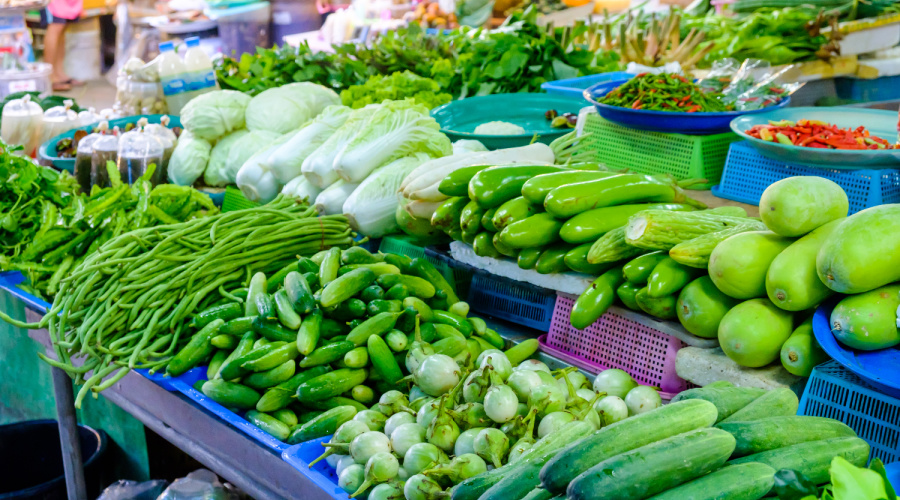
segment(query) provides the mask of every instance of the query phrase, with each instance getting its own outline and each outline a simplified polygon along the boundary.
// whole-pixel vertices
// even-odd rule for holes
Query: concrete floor
[[[56,94],[70,97],[75,100],[78,105],[84,108],[93,107],[98,110],[112,106],[115,100],[116,87],[104,78],[88,81],[84,86],[78,87],[74,87],[71,91],[63,92],[56,92]]]

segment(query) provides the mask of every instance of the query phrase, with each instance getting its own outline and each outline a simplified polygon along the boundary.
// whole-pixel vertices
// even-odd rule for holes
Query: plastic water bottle
[[[164,95],[168,108],[170,114],[179,115],[183,106],[190,100],[189,89],[187,83],[187,72],[185,64],[175,52],[173,43],[169,41],[160,43],[159,70],[160,82],[162,86]]]
[[[211,60],[207,54],[200,47],[200,39],[197,37],[189,37],[185,41],[188,48],[184,57],[184,62],[188,76],[187,82],[191,99],[204,93],[209,92],[218,88],[216,77]]]

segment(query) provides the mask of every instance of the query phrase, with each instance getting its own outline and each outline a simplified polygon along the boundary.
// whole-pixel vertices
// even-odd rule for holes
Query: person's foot
[[[72,85],[68,82],[64,81],[57,81],[52,83],[52,91],[68,91],[72,89]]]
[[[84,81],[77,80],[73,78],[67,78],[64,83],[66,83],[73,87],[76,87],[85,85]]]

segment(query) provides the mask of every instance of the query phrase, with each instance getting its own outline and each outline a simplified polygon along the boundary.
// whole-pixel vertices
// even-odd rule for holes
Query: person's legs
[[[69,79],[63,68],[63,62],[65,55],[65,24],[51,21],[47,27],[44,42],[44,61],[52,65],[51,81],[55,90],[67,90],[71,87],[68,82]]]

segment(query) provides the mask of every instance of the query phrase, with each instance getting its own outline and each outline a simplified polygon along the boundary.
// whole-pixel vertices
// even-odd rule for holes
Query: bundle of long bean
[[[136,230],[111,239],[75,269],[62,283],[52,307],[39,323],[20,323],[1,313],[0,318],[24,328],[48,328],[58,360],[41,355],[42,359],[70,374],[81,387],[75,402],[78,408],[86,394],[99,392],[113,385],[133,368],[162,368],[190,338],[182,332],[190,315],[229,295],[226,290],[247,285],[253,273],[279,270],[299,255],[307,255],[335,246],[347,247],[352,243],[351,231],[344,216],[315,217],[315,210],[288,198],[280,197],[271,203],[257,208],[224,213],[183,223]]]
[[[626,83],[609,92],[606,96],[600,99],[600,103],[615,106],[636,109],[678,112],[719,112],[731,110],[733,106],[722,102],[720,94],[710,92],[706,94],[694,83],[679,75],[666,73],[660,74],[643,73],[637,75]]]

